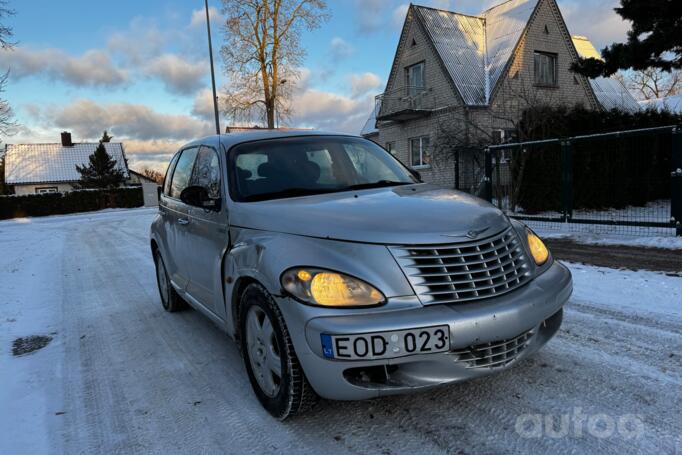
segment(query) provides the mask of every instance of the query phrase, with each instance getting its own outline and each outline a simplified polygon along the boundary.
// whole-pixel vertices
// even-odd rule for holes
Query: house
[[[582,105],[591,109],[610,109],[619,98],[612,92],[617,91],[623,100],[630,95],[621,84],[620,89],[609,80],[591,81],[570,71],[570,65],[578,59],[579,53],[555,0],[509,0],[473,16],[410,4],[402,30],[385,91],[376,98],[376,106],[363,130],[364,135],[394,153],[401,161],[420,171],[424,180],[451,187],[464,176],[482,175],[483,161],[468,157],[455,165],[453,149],[466,151],[467,146],[513,140],[516,123],[524,109],[536,105]],[[588,41],[584,38],[576,38],[581,45]]]
[[[71,134],[66,132],[61,135],[61,143],[31,144],[7,144],[5,150],[5,181],[6,185],[13,187],[15,194],[19,195],[58,192],[65,192],[73,190],[80,178],[75,165],[81,166],[88,164],[90,155],[94,152],[99,143],[72,143]],[[108,154],[118,162],[119,168],[127,180],[130,176],[122,143],[104,143]]]
[[[158,184],[154,179],[150,178],[143,174],[128,168],[129,176],[127,183],[132,185],[151,184]]]

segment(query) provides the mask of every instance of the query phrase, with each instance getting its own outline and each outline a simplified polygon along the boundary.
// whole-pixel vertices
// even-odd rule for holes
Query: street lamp
[[[218,101],[217,97],[214,67],[213,54],[210,21],[209,9],[208,4],[208,0],[205,0],[205,7],[207,27],[208,37],[209,53],[213,98],[215,121],[216,130],[216,134],[221,135],[219,116]]]

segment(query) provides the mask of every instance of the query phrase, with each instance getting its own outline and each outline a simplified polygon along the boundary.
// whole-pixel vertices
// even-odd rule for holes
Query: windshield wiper
[[[379,181],[368,183],[364,183],[352,185],[345,188],[343,190],[355,190],[377,188],[393,186],[409,185],[415,182],[396,181],[386,180],[379,180]]]
[[[283,198],[323,194],[335,191],[335,190],[324,189],[298,188],[289,188],[279,191],[248,195],[242,198],[242,202],[252,202]]]

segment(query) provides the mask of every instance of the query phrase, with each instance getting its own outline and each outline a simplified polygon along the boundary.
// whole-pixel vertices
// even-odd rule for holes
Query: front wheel
[[[240,309],[240,341],[246,369],[253,389],[263,407],[275,417],[282,420],[303,412],[316,402],[317,396],[310,386],[297,358],[285,323],[277,305],[263,287],[257,284],[249,284],[242,295]]]

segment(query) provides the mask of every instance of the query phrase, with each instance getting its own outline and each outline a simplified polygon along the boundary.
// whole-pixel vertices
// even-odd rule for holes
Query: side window
[[[207,189],[210,198],[215,199],[220,198],[220,167],[218,155],[212,148],[203,146],[199,149],[190,184],[203,187]]]
[[[176,153],[173,157],[167,169],[163,185],[163,193],[168,196],[170,192],[171,180],[175,166],[180,155],[180,153]]]
[[[191,148],[183,151],[179,158],[174,172],[173,173],[169,195],[173,198],[179,199],[181,193],[188,185],[192,173],[193,167],[197,153],[197,148]]]

